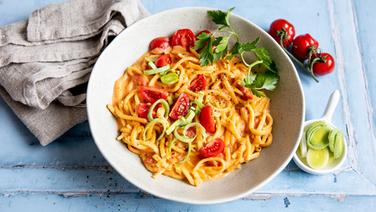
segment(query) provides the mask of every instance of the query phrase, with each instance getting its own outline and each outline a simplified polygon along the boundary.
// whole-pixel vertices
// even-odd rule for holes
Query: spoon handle
[[[332,117],[338,103],[340,99],[340,94],[339,90],[335,90],[331,95],[328,102],[324,113],[322,117],[322,118],[327,120],[327,121],[331,122]]]

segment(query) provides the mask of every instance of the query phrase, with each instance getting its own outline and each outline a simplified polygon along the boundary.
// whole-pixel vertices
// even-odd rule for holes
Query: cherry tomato
[[[199,120],[201,124],[206,130],[206,131],[210,133],[214,133],[216,129],[215,126],[215,121],[214,119],[212,107],[209,105],[207,105],[202,108],[199,116]]]
[[[317,49],[319,46],[319,45],[318,41],[314,39],[311,35],[307,33],[307,34],[297,36],[294,40],[293,43],[291,51],[296,58],[302,61],[303,61],[308,58],[309,52],[309,51],[313,51],[312,54],[314,54]]]
[[[236,85],[236,86],[242,93],[242,99],[245,100],[252,100],[253,98],[253,94],[251,90],[239,84]]]
[[[183,93],[178,97],[178,98],[175,103],[171,110],[170,114],[169,115],[171,119],[176,120],[180,118],[181,117],[185,116],[188,112],[190,104],[189,98],[187,94]]]
[[[165,55],[161,55],[155,62],[155,65],[158,67],[162,67],[164,66],[172,63],[171,55],[169,54],[163,54]]]
[[[209,30],[205,29],[201,31],[196,34],[196,38],[198,38],[202,33],[211,34],[211,32]]]
[[[214,141],[203,147],[199,150],[200,156],[204,158],[213,157],[214,157],[222,153],[224,149],[225,145],[224,141],[222,139],[218,138],[217,137]]]
[[[189,127],[191,128],[187,129],[187,131],[185,135],[192,138],[193,137],[196,135],[196,128],[194,127]]]
[[[147,116],[149,109],[151,105],[146,103],[140,103],[137,108],[137,113],[139,117],[143,118],[147,118]]]
[[[169,40],[169,38],[167,37],[158,37],[154,39],[153,39],[150,43],[149,49],[152,50],[156,48],[159,48],[164,50],[170,47]]]
[[[270,26],[269,33],[279,44],[280,42],[281,37],[282,38],[284,47],[289,47],[294,38],[295,34],[295,29],[293,25],[291,23],[284,19],[278,19],[274,21],[273,21]]]
[[[168,95],[168,92],[164,91],[164,90],[152,87],[142,86],[141,88],[140,86],[139,93],[140,97],[144,102],[153,103],[159,99],[167,99]]]
[[[133,76],[133,80],[136,85],[141,86],[145,86],[147,84],[147,80],[141,75],[137,74]]]
[[[315,58],[317,57],[321,59],[313,65],[313,73],[320,76],[328,74],[332,72],[333,72],[335,65],[334,58],[328,53],[321,53],[317,55],[316,54]]]
[[[172,35],[170,43],[173,46],[179,45],[187,49],[188,49],[191,47],[193,47],[196,39],[195,34],[189,29],[181,29],[179,30],[178,30]]]
[[[148,112],[151,106],[151,103],[141,103],[139,104],[138,104],[137,108],[137,112],[138,116],[142,118],[146,118],[147,119]],[[157,112],[157,110],[163,106],[160,104],[159,104],[154,108],[153,112],[153,116],[155,119]]]
[[[199,74],[190,84],[189,89],[190,90],[194,92],[197,92],[205,89],[206,87],[206,79],[204,75],[203,74]]]

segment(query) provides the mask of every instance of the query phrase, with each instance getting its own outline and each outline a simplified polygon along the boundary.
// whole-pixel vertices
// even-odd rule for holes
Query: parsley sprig
[[[263,90],[273,90],[275,89],[279,79],[277,68],[268,51],[264,48],[258,46],[260,39],[258,38],[251,42],[240,42],[240,37],[238,33],[234,31],[230,23],[230,16],[234,8],[231,8],[226,12],[219,10],[207,11],[212,20],[218,27],[218,32],[221,32],[222,36],[215,36],[216,32],[214,33],[208,34],[204,32],[199,35],[195,44],[195,49],[200,53],[200,65],[205,66],[210,65],[217,61],[226,57],[232,58],[230,57],[238,56],[248,68],[249,72],[240,84],[252,90],[253,93],[258,96],[264,96]],[[249,53],[253,54],[257,60],[251,63],[246,62],[245,55]],[[230,46],[229,44],[232,38],[235,38],[235,44]]]

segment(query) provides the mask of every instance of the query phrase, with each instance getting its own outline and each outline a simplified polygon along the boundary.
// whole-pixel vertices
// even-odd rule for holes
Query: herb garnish
[[[215,36],[215,33],[202,33],[197,37],[197,41],[195,43],[195,49],[200,53],[200,65],[205,66],[210,65],[217,61],[226,57],[230,58],[236,56],[242,59],[242,62],[248,67],[249,72],[240,84],[252,90],[253,93],[257,96],[264,96],[263,90],[274,90],[278,82],[279,78],[277,68],[269,53],[265,48],[257,47],[260,39],[258,38],[251,42],[241,42],[238,33],[234,31],[230,23],[230,17],[231,13],[234,8],[230,8],[228,11],[224,12],[220,10],[216,10],[208,11],[208,15],[212,18],[212,21],[218,25],[218,31],[222,32],[223,36]],[[245,53],[250,53],[254,54],[257,60],[249,64],[245,59]],[[235,44],[230,47],[229,43],[232,38],[236,39]],[[255,72],[251,69],[257,66]]]

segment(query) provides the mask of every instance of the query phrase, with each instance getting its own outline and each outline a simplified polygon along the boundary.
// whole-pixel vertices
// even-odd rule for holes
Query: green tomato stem
[[[312,78],[318,83],[319,81],[315,75],[314,76],[313,69],[312,70],[313,66],[311,63],[311,66],[308,67],[306,66],[296,58],[284,47],[283,43],[283,39],[281,37],[280,42],[280,44],[285,53],[297,64],[304,70],[308,73],[309,73]]]

